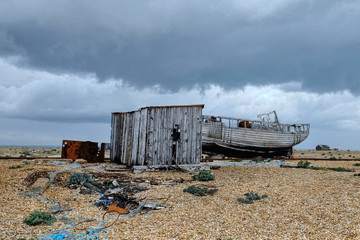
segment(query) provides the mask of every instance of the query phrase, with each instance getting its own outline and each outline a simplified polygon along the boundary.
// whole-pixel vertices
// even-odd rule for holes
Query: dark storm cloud
[[[13,54],[23,56],[23,61],[19,63],[31,68],[43,69],[54,72],[77,73],[94,73],[102,81],[110,78],[121,79],[130,84],[138,87],[151,86],[157,84],[170,89],[177,89],[184,86],[191,87],[195,84],[217,83],[227,87],[241,87],[248,83],[257,84],[282,83],[293,81],[302,82],[304,88],[321,92],[348,89],[356,93],[360,92],[359,78],[360,74],[360,33],[357,29],[360,23],[360,2],[356,1],[327,0],[301,1],[286,0],[270,1],[225,1],[108,1],[104,2],[90,1],[64,1],[53,3],[38,1],[3,1],[0,5],[0,54],[5,55]]]

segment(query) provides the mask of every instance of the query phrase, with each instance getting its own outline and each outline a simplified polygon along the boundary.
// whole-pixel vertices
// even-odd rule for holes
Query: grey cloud
[[[7,1],[0,9],[0,46],[8,46],[15,53],[24,56],[22,64],[30,68],[44,69],[48,71],[60,73],[94,73],[102,81],[109,79],[122,79],[129,84],[138,87],[152,86],[158,84],[165,88],[175,90],[183,87],[204,86],[210,83],[216,83],[228,88],[244,86],[249,83],[258,85],[293,81],[302,82],[304,88],[320,92],[348,89],[356,93],[360,93],[360,87],[357,83],[360,75],[360,32],[356,30],[360,20],[360,4],[356,1],[324,0],[304,1],[251,1],[244,3],[240,1],[204,1],[109,1],[102,3],[95,1],[63,1],[50,4],[46,1]],[[0,54],[6,54],[0,50]]]

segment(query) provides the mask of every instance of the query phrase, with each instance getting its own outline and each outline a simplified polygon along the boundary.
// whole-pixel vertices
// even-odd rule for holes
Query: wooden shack
[[[116,112],[112,113],[111,148],[110,156],[112,161],[121,164],[129,166],[175,165],[188,164],[199,164],[201,159],[202,147],[201,135],[202,119],[202,110],[205,105],[183,105],[179,106],[159,106],[145,107],[133,112]]]

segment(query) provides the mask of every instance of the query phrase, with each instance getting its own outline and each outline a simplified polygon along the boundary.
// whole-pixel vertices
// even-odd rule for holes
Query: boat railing
[[[216,116],[218,117],[207,115],[203,115],[202,120],[204,124],[215,125],[218,127],[219,125],[230,128],[248,128],[256,130],[261,130],[272,131],[294,133],[309,132],[310,124],[283,124],[276,122],[261,121],[255,120],[240,119],[228,117],[222,117]]]

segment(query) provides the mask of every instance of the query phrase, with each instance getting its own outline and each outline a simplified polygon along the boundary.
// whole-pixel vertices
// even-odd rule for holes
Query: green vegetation
[[[183,192],[187,192],[192,194],[196,196],[201,196],[212,195],[219,190],[215,188],[215,189],[208,190],[208,188],[203,188],[193,185],[192,185],[187,188],[183,189]]]
[[[24,167],[21,165],[12,165],[14,166],[10,166],[9,169],[16,169]]]
[[[197,175],[195,175],[192,177],[194,180],[205,181],[215,180],[215,176],[211,174],[211,172],[209,171],[204,170],[200,171]]]
[[[309,168],[309,167],[311,163],[307,161],[300,161],[299,163],[298,161],[297,167],[300,168]]]
[[[327,168],[330,170],[340,172],[348,172],[352,170],[350,170],[342,167],[339,167],[335,168]]]
[[[307,161],[299,161],[297,165],[298,168],[302,168],[316,170],[328,170],[340,172],[353,172],[353,170],[344,168],[342,167],[333,168],[323,167],[314,166],[310,166],[311,163]],[[360,164],[359,165],[360,167]]]
[[[71,177],[66,181],[72,184],[77,184],[82,185],[88,182],[92,182],[93,180],[93,176],[86,173],[87,172],[81,173],[77,172],[73,172],[71,175]]]
[[[25,224],[33,226],[42,224],[43,223],[48,224],[46,225],[51,225],[56,221],[56,217],[55,217],[49,213],[45,212],[34,211],[32,212],[31,212],[29,217],[25,218],[24,222]]]
[[[352,166],[360,166],[360,163],[356,163]]]
[[[256,158],[251,161],[253,161],[257,163],[264,161],[262,160],[264,159],[260,156],[256,157]]]
[[[241,203],[249,204],[253,204],[254,202],[254,200],[260,200],[264,198],[266,198],[269,196],[265,195],[260,196],[256,193],[250,192],[251,193],[247,193],[243,194],[247,197],[245,199],[243,198],[238,198],[237,201]]]

